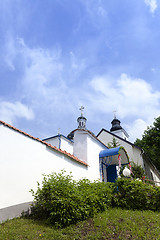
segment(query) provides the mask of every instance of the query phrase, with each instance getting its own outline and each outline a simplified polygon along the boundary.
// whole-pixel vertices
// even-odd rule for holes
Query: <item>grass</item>
[[[57,229],[52,226],[48,226],[41,222],[35,221],[31,219],[17,218],[18,219],[9,220],[1,224],[0,225],[0,240],[30,240],[34,239],[59,240],[80,240],[78,239],[87,240],[93,240],[100,239],[98,240],[115,239],[132,239],[136,240],[137,239],[160,240],[160,212],[124,210],[115,208],[112,208],[100,214],[98,214],[93,218],[89,219],[86,221],[61,229]]]

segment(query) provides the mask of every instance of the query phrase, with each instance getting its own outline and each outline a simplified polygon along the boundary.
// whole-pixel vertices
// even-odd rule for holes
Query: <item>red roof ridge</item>
[[[34,137],[27,133],[18,129],[19,128],[14,127],[11,125],[5,122],[0,120],[0,123],[14,130],[19,132],[20,133],[24,134],[24,135],[29,137],[35,140],[44,144],[49,147],[50,147],[55,150],[65,155],[78,162],[83,164],[84,165],[88,166],[89,165],[85,162],[81,160],[75,156],[69,153],[64,150],[59,149],[55,146],[53,146],[50,144],[38,138]]]

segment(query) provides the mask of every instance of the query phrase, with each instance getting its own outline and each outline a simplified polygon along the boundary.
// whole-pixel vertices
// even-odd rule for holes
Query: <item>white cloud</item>
[[[17,41],[9,41],[7,54],[11,53],[10,63],[7,62],[12,69],[16,69],[17,60],[21,65],[21,78],[19,82],[20,88],[19,98],[24,99],[28,106],[32,106],[37,118],[44,122],[46,118],[51,126],[51,119],[54,119],[55,128],[60,127],[60,123],[56,123],[58,116],[62,116],[61,120],[64,125],[64,116],[70,118],[75,114],[75,110],[82,105],[84,105],[90,122],[100,122],[97,116],[106,115],[113,116],[113,110],[117,110],[117,115],[122,121],[126,119],[130,123],[130,127],[126,126],[132,139],[141,135],[146,126],[152,124],[154,118],[160,115],[159,105],[160,101],[160,92],[153,89],[151,85],[142,79],[132,78],[125,74],[121,74],[119,78],[114,78],[110,76],[101,76],[93,77],[93,78],[88,85],[87,64],[84,59],[80,59],[73,51],[69,52],[67,60],[63,57],[61,52],[59,49],[53,50],[43,49],[39,47],[29,47],[22,38]],[[13,119],[15,117],[19,117],[17,112],[7,105],[8,113],[9,119]],[[84,73],[86,79],[86,83],[84,80]],[[76,119],[72,119],[73,124]],[[132,130],[134,127],[134,133]]]
[[[105,20],[103,19],[107,20],[108,18],[108,14],[107,9],[105,5],[105,3],[104,3],[100,0],[95,1],[93,0],[81,0],[81,2],[84,6],[86,10],[87,14],[87,18],[89,18],[93,25],[96,26],[100,27],[101,24],[99,24]],[[106,25],[106,20],[105,23]],[[96,22],[95,20],[96,18]]]
[[[73,114],[75,107],[80,106],[78,105],[79,97],[83,97],[83,94],[80,95],[81,89],[77,89],[77,87],[73,82],[79,78],[79,73],[83,71],[85,67],[85,59],[80,60],[73,51],[69,52],[66,59],[61,53],[61,49],[47,49],[38,47],[30,47],[26,44],[22,38],[17,38],[17,40],[12,39],[8,39],[6,46],[6,54],[7,58],[6,62],[11,69],[16,71],[19,63],[21,74],[18,78],[19,91],[18,95],[19,99],[23,99],[27,102],[28,106],[32,106],[32,108],[37,116],[37,117],[42,114],[47,114],[46,118],[54,118],[69,112]],[[43,121],[42,117],[40,121]]]
[[[6,62],[10,69],[10,70],[14,71],[15,69],[14,62],[14,58],[15,58],[17,54],[15,46],[15,41],[14,43],[13,39],[8,36],[7,35],[6,42],[6,46],[5,46],[7,50],[6,49],[6,54],[4,59],[5,59]]]
[[[22,102],[17,102],[13,103],[5,101],[1,101],[3,102],[0,102],[0,119],[7,122],[8,123],[12,124],[15,120],[17,118],[26,118],[24,119],[30,120],[34,119],[34,114],[32,110],[33,109],[28,108],[26,105],[21,103]]]
[[[126,129],[130,137],[130,141],[133,142],[137,139],[135,138],[137,138],[141,139],[142,137],[142,135],[147,128],[147,126],[149,126],[152,122],[151,123],[147,122],[142,119],[137,119],[130,125],[126,125]]]
[[[98,109],[102,112],[108,114],[112,113],[116,108],[118,118],[123,119],[130,119],[131,124],[128,128],[132,141],[136,137],[140,137],[148,125],[152,124],[154,118],[160,115],[159,102],[160,104],[160,92],[152,89],[151,85],[142,79],[132,78],[123,73],[119,79],[112,79],[109,77],[97,77],[93,79],[90,83],[95,92],[94,95],[96,97],[91,96],[90,100],[96,109]]]
[[[128,115],[133,116],[140,116],[147,117],[149,113],[157,115],[159,106],[160,96],[160,92],[153,90],[150,84],[149,84],[142,79],[133,79],[126,75],[127,74],[122,74],[119,79],[112,79],[109,77],[97,77],[92,80],[90,84],[97,94],[95,96],[94,103],[99,106],[99,108],[105,112],[110,112],[112,108],[112,110],[117,109],[119,116],[123,118]],[[106,108],[104,108],[104,104],[108,104]]]
[[[54,51],[37,47],[31,48],[27,46],[22,38],[17,38],[17,40],[11,39],[13,38],[8,38],[6,42],[6,62],[11,70],[17,70],[16,68],[19,64],[21,71],[21,78],[19,82],[21,86],[21,96],[29,101],[32,99],[36,99],[38,101],[44,97],[47,99],[52,96],[52,101],[54,95],[55,97],[56,92],[61,85],[62,88],[63,82],[61,76],[61,71],[63,70],[63,66],[59,60],[60,51],[58,50]]]
[[[155,0],[144,0],[145,3],[148,7],[149,5],[150,11],[153,15],[154,13],[157,8],[157,1]]]
[[[60,74],[63,67],[62,64],[57,61],[56,62],[56,58],[53,53],[51,53],[47,50],[38,48],[32,49],[29,48],[25,46],[23,49],[23,57],[25,58],[24,75],[22,81],[25,87],[27,94],[30,95],[38,93],[41,97],[46,96],[51,94],[50,81],[54,86],[54,88],[52,88],[52,94],[54,94],[56,90],[54,90],[57,86],[62,84]]]

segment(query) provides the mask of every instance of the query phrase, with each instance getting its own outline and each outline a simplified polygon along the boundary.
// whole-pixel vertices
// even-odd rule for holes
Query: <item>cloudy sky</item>
[[[61,133],[65,135],[77,127],[77,118],[80,114],[79,106],[84,105],[84,114],[87,119],[87,128],[96,134],[103,128],[110,130],[114,109],[121,122],[122,127],[129,133],[131,142],[140,137],[147,126],[152,124],[155,117],[160,116],[160,0],[44,0],[0,0],[0,115],[0,119],[32,135],[43,139],[57,134],[59,127]]]

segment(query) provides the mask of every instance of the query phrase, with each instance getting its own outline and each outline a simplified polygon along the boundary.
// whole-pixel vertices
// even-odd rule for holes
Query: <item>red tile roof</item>
[[[44,144],[49,147],[65,155],[78,162],[84,165],[88,166],[89,165],[75,156],[67,152],[57,148],[58,147],[52,146],[53,145],[47,143],[47,142],[40,140],[42,139],[36,138],[16,128],[11,125],[4,122],[0,120],[0,124],[4,124],[3,125],[8,127],[20,133],[25,135],[26,136]]]

